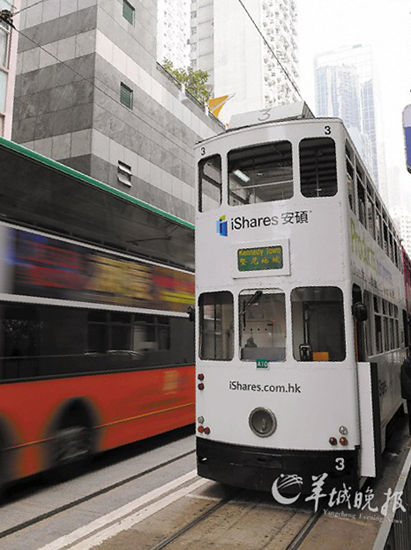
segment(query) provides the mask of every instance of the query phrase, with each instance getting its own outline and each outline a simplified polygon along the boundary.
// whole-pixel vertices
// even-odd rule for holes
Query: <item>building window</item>
[[[4,71],[0,70],[0,112],[5,113],[6,103],[7,80],[7,73]]]
[[[131,89],[123,83],[121,83],[120,94],[120,102],[125,106],[130,109],[134,108],[133,107],[133,90]]]
[[[118,167],[117,178],[119,182],[125,185],[130,186],[131,186],[131,180],[132,172],[131,167],[124,163],[120,161],[118,161]]]
[[[123,0],[123,16],[130,24],[134,25],[135,17],[135,9],[127,0]]]
[[[9,59],[9,49],[10,31],[6,28],[0,22],[0,65],[8,69]]]

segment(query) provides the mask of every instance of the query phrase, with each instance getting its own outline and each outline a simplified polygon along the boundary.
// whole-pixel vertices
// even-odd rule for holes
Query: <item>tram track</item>
[[[236,491],[233,495],[225,497],[214,505],[209,508],[199,515],[186,525],[181,528],[171,535],[164,539],[149,550],[162,550],[194,528],[203,521],[209,517],[232,500],[240,491]]]
[[[312,514],[309,518],[306,523],[303,527],[286,548],[285,550],[297,550],[302,544],[306,538],[318,521],[322,515],[322,512],[319,511]]]
[[[162,540],[148,550],[162,550],[168,547],[180,539],[198,526],[203,522],[208,519],[219,510],[231,502],[235,502],[236,497],[245,490],[237,489],[203,512],[201,513],[188,523],[177,530],[173,533]],[[306,522],[294,537],[289,544],[281,548],[276,548],[276,550],[298,550],[301,546],[322,515],[321,511],[310,513]],[[274,514],[279,510],[284,511],[284,507],[274,506],[271,508]],[[298,508],[293,508],[296,514],[304,511]],[[294,514],[287,524],[293,523]],[[269,541],[267,544],[268,547],[272,541]],[[259,550],[264,550],[265,546]]]
[[[17,533],[25,529],[66,511],[95,498],[108,493],[118,488],[159,470],[195,453],[195,449],[194,449],[162,462],[155,466],[148,468],[143,471],[111,484],[61,506],[32,518],[0,532],[0,539]]]

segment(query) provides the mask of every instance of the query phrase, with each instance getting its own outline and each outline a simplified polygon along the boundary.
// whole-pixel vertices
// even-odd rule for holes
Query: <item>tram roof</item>
[[[0,138],[0,220],[45,230],[57,234],[81,239],[83,241],[190,269],[194,269],[194,225],[107,184],[4,138]]]

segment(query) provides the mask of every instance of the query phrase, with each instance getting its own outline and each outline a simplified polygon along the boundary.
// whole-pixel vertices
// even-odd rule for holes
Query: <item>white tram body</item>
[[[401,405],[400,366],[405,356],[403,320],[405,297],[399,240],[387,213],[340,119],[302,119],[270,122],[274,109],[247,116],[245,125],[199,143],[196,148],[198,208],[196,219],[196,374],[197,457],[199,474],[224,483],[268,491],[279,474],[299,474],[307,485],[313,475],[328,473],[328,482],[356,484],[361,477],[378,477],[386,426]]]

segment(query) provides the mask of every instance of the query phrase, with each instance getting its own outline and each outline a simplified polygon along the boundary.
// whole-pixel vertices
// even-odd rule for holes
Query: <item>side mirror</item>
[[[368,313],[367,308],[365,304],[361,302],[358,302],[352,305],[352,312],[354,317],[358,322],[362,322],[367,320],[368,318]]]
[[[188,317],[191,322],[194,322],[195,320],[195,311],[194,307],[190,306],[187,309],[187,311]]]

